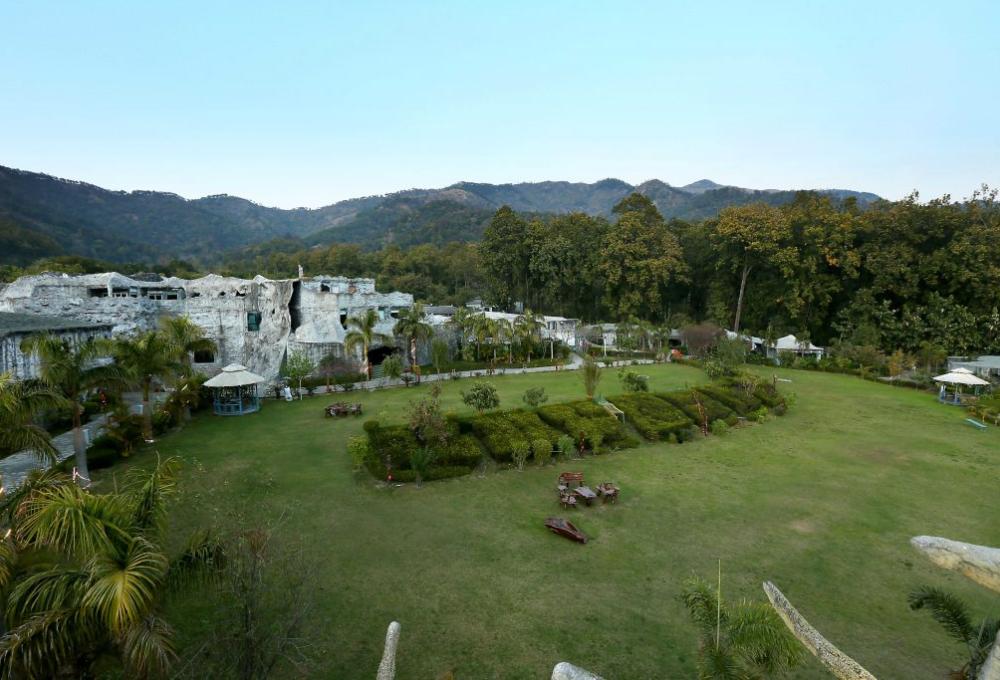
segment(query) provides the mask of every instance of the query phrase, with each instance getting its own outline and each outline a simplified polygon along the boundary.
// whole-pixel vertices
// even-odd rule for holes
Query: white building
[[[89,275],[44,274],[22,277],[0,289],[0,312],[61,317],[110,328],[110,335],[130,334],[156,328],[161,316],[186,316],[217,344],[218,352],[194,357],[198,370],[212,376],[229,363],[239,363],[270,380],[278,379],[287,351],[306,351],[315,361],[330,353],[344,357],[344,339],[348,318],[368,308],[376,309],[381,320],[376,330],[391,337],[398,311],[413,306],[412,295],[401,293],[377,293],[373,279],[317,276],[309,278],[273,280],[258,276],[251,280],[213,275],[192,280],[148,274],[127,276],[112,272]],[[13,360],[4,358],[0,372]]]

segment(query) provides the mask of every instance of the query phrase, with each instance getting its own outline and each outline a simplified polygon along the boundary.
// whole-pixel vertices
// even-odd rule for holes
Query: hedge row
[[[488,413],[466,418],[455,418],[464,432],[471,431],[482,443],[490,455],[499,462],[511,462],[513,448],[526,445],[531,449],[534,441],[545,441],[554,446],[562,433],[542,421],[534,411],[515,410]]]
[[[645,439],[653,441],[668,439],[672,435],[679,441],[685,441],[693,436],[692,421],[685,412],[675,407],[658,396],[646,393],[632,393],[612,398],[612,403],[624,412],[628,420]]]
[[[386,479],[388,472],[387,463],[391,466],[394,479],[400,481],[413,481],[415,477],[410,458],[411,452],[418,447],[419,443],[412,431],[405,425],[382,425],[377,421],[371,420],[364,423],[369,445],[364,462],[366,467],[377,479]],[[426,479],[439,479],[470,474],[481,462],[484,451],[474,436],[460,434],[456,424],[451,424],[447,446],[435,448],[435,458]]]
[[[651,394],[643,393],[633,393],[610,397],[610,401],[624,412],[627,420],[645,438],[652,441],[672,439],[682,442],[692,437],[702,422],[702,414],[698,402],[704,410],[704,416],[711,426],[720,421],[732,426],[742,417],[751,416],[766,406],[777,415],[783,415],[786,407],[784,399],[773,385],[765,383],[757,386],[752,394],[748,395],[742,387],[731,381],[684,390]]]
[[[541,419],[577,441],[584,439],[586,446],[596,452],[635,447],[640,443],[629,435],[619,422],[601,406],[589,401],[580,401],[544,406],[538,409],[538,414]]]

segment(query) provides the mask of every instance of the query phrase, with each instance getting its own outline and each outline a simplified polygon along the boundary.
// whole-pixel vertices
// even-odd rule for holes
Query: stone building
[[[251,280],[213,275],[191,280],[148,274],[129,276],[112,272],[88,275],[44,274],[22,277],[0,289],[0,312],[63,317],[110,328],[111,335],[131,334],[155,328],[163,315],[185,316],[202,329],[219,347],[216,353],[195,355],[194,362],[199,371],[212,376],[229,363],[239,363],[270,380],[278,379],[288,351],[306,351],[315,361],[328,354],[345,355],[343,342],[348,318],[371,307],[377,310],[381,320],[377,330],[391,337],[396,315],[413,304],[412,295],[401,293],[378,294],[373,279],[317,276],[308,278],[273,280],[258,276]]]
[[[113,325],[109,323],[92,322],[61,316],[38,315],[10,312],[0,312],[0,373],[10,372],[14,378],[21,380],[38,377],[38,360],[36,356],[22,353],[20,349],[22,341],[31,335],[41,333],[50,333],[73,344],[80,343],[94,337],[110,337]]]

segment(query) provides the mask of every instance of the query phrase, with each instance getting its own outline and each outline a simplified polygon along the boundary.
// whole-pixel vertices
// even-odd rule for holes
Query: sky
[[[871,191],[895,200],[917,189],[924,200],[946,194],[963,199],[982,183],[1000,184],[1000,2],[764,2],[560,2],[556,1],[380,2],[140,2],[0,0],[0,164],[80,180],[113,189],[157,189],[191,198],[224,192],[278,207],[316,207],[347,198],[458,182],[595,181],[612,176],[635,184],[653,177],[678,186],[702,178],[753,188],[844,188]]]

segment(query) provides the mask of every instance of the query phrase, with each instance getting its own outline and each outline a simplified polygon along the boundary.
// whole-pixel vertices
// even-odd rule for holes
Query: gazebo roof
[[[245,366],[236,363],[225,366],[220,373],[204,383],[205,386],[214,388],[233,387],[250,385],[258,383],[266,382],[266,379],[248,370]]]
[[[973,386],[987,386],[991,383],[976,376],[969,370],[962,368],[958,368],[945,374],[940,375],[933,378],[934,381],[949,384],[955,384]]]

